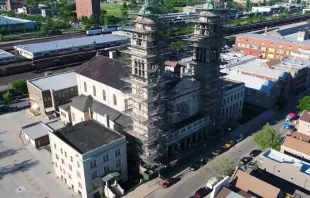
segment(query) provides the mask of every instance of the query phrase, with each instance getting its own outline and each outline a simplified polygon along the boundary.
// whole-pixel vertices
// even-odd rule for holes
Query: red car
[[[195,197],[198,198],[202,198],[206,196],[208,194],[209,194],[210,191],[206,188],[204,187],[202,188],[201,188],[195,192]]]
[[[167,181],[166,179],[162,185],[163,188],[167,188],[171,186],[177,182],[179,180],[176,178],[168,178]]]

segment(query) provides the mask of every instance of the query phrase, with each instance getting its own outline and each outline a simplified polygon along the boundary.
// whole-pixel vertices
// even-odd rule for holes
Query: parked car
[[[202,198],[206,196],[209,192],[210,191],[206,188],[205,187],[201,188],[195,192],[195,197],[198,198]]]
[[[190,165],[190,169],[191,171],[195,171],[199,169],[200,167],[200,163],[201,162],[198,161],[194,162],[194,163]]]
[[[250,154],[251,157],[255,157],[259,155],[262,151],[257,149],[253,150],[252,150]]]
[[[181,179],[177,178],[169,178],[163,182],[162,186],[163,188],[167,188],[173,185],[179,181]]]
[[[284,129],[287,129],[294,128],[294,126],[290,124],[286,123],[284,123],[283,126]]]
[[[213,152],[212,153],[213,156],[215,157],[223,153],[223,150],[222,149],[218,149]]]
[[[251,157],[243,157],[240,161],[241,166],[242,165],[245,165],[249,163],[253,158]]]
[[[227,142],[224,146],[224,148],[231,148],[235,143],[235,141],[233,140],[231,140]]]
[[[243,140],[244,138],[245,137],[241,134],[240,134],[236,136],[235,137],[234,139],[236,143],[237,143]]]

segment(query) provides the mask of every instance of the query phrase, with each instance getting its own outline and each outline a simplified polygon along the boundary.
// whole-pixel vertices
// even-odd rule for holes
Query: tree
[[[98,15],[92,14],[91,14],[89,18],[90,25],[91,24],[98,24],[99,20],[99,19]]]
[[[230,160],[226,158],[224,159],[216,159],[211,161],[210,164],[211,164],[210,167],[216,171],[217,176],[223,178],[221,177],[230,176],[234,173],[236,167],[233,161]]]
[[[263,150],[270,148],[277,150],[280,150],[281,142],[281,137],[279,133],[273,128],[268,124],[266,124],[263,128],[254,135],[254,141],[257,145],[259,147]]]
[[[305,110],[310,111],[310,96],[305,96],[305,97],[299,100],[299,104],[297,105],[297,109],[301,111]]]
[[[121,11],[123,19],[127,19],[128,15],[128,7],[126,3],[123,3],[122,8],[121,6]]]
[[[88,25],[90,23],[88,18],[86,16],[82,16],[80,20],[81,21],[83,25]]]
[[[10,104],[12,99],[10,95],[9,91],[8,91],[2,95],[2,102],[3,104],[8,105]]]
[[[12,89],[16,92],[23,93],[27,93],[28,91],[27,86],[27,82],[24,80],[17,80],[13,82],[12,85]]]
[[[2,34],[0,34],[0,41],[4,41],[4,38]]]
[[[49,26],[46,24],[45,24],[41,26],[40,30],[41,34],[46,35],[48,35],[49,30]]]

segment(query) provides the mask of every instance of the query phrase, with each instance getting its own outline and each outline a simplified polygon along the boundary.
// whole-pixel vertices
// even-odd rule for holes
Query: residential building
[[[291,135],[293,136],[287,136],[281,146],[281,152],[306,162],[310,163],[310,144],[309,139],[310,141],[310,136],[307,136],[303,134],[296,132],[295,132]]]
[[[216,197],[214,198],[226,198],[230,197],[243,198],[257,197],[272,198],[284,198],[286,194],[280,189],[270,184],[251,175],[241,170],[237,169],[233,176],[232,177],[230,183],[224,183],[221,185],[215,187],[219,187],[217,191],[219,192],[213,194],[217,195],[210,198]]]
[[[236,36],[235,46],[235,50],[247,54],[257,56],[268,59],[278,59],[280,60],[290,55],[290,53],[295,52],[298,50],[310,50],[310,45],[309,34],[308,30],[304,30],[297,33],[284,36],[276,36],[260,34],[251,34],[253,33],[240,34]]]
[[[123,193],[123,191],[118,182],[124,182],[128,180],[127,171],[126,138],[115,131],[107,128],[96,122],[89,119],[74,126],[65,127],[54,132],[49,132],[49,136],[51,148],[52,158],[55,173],[68,187],[79,195],[84,198],[98,198],[102,195],[109,197],[121,196],[116,191]]]
[[[274,63],[269,64],[269,68],[271,68],[278,71],[289,73],[291,78],[290,79],[290,88],[289,88],[291,93],[296,94],[300,93],[308,88],[310,77],[309,79],[310,74],[310,70],[309,69],[310,65],[310,61],[298,58],[283,58],[281,62],[275,63],[277,62],[273,60]]]
[[[224,80],[223,79],[222,88],[222,99],[220,113],[221,121],[221,125],[225,125],[227,122],[231,121],[235,121],[240,119],[242,115],[243,104],[245,88],[245,83],[237,81],[231,80],[226,80],[228,79]]]
[[[269,62],[265,60],[257,59],[256,60],[246,59],[238,64],[238,62],[221,70],[227,74],[226,79],[234,80],[243,82],[245,85],[244,102],[257,106],[265,108],[270,108],[274,107],[278,97],[280,96],[287,97],[289,93],[290,81],[290,76],[286,72],[274,70],[268,67]]]
[[[66,73],[61,73],[42,77],[33,79],[27,81],[27,85],[28,89],[30,105],[32,110],[39,112],[43,115],[52,115],[56,111],[58,111],[58,106],[64,104],[68,103],[73,97],[77,96],[78,92],[77,84],[76,79],[76,72],[68,72]]]
[[[307,162],[290,156],[280,152],[272,149],[268,149],[263,153],[259,156],[258,164],[260,169],[264,170],[269,173],[285,180],[304,189],[310,189],[310,183],[308,182],[310,178],[310,164]]]
[[[92,15],[95,15],[99,16],[100,14],[100,0],[75,0],[76,4],[76,8],[77,18],[80,19],[84,16],[88,18]]]
[[[309,112],[305,110],[304,110],[301,115],[298,121],[298,125],[297,130],[298,132],[304,134],[308,136],[310,136],[310,112]]]

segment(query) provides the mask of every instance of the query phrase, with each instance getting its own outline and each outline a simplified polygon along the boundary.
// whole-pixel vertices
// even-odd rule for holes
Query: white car
[[[236,136],[235,137],[234,139],[237,143],[243,140],[244,138],[245,137],[241,134],[240,134]]]

